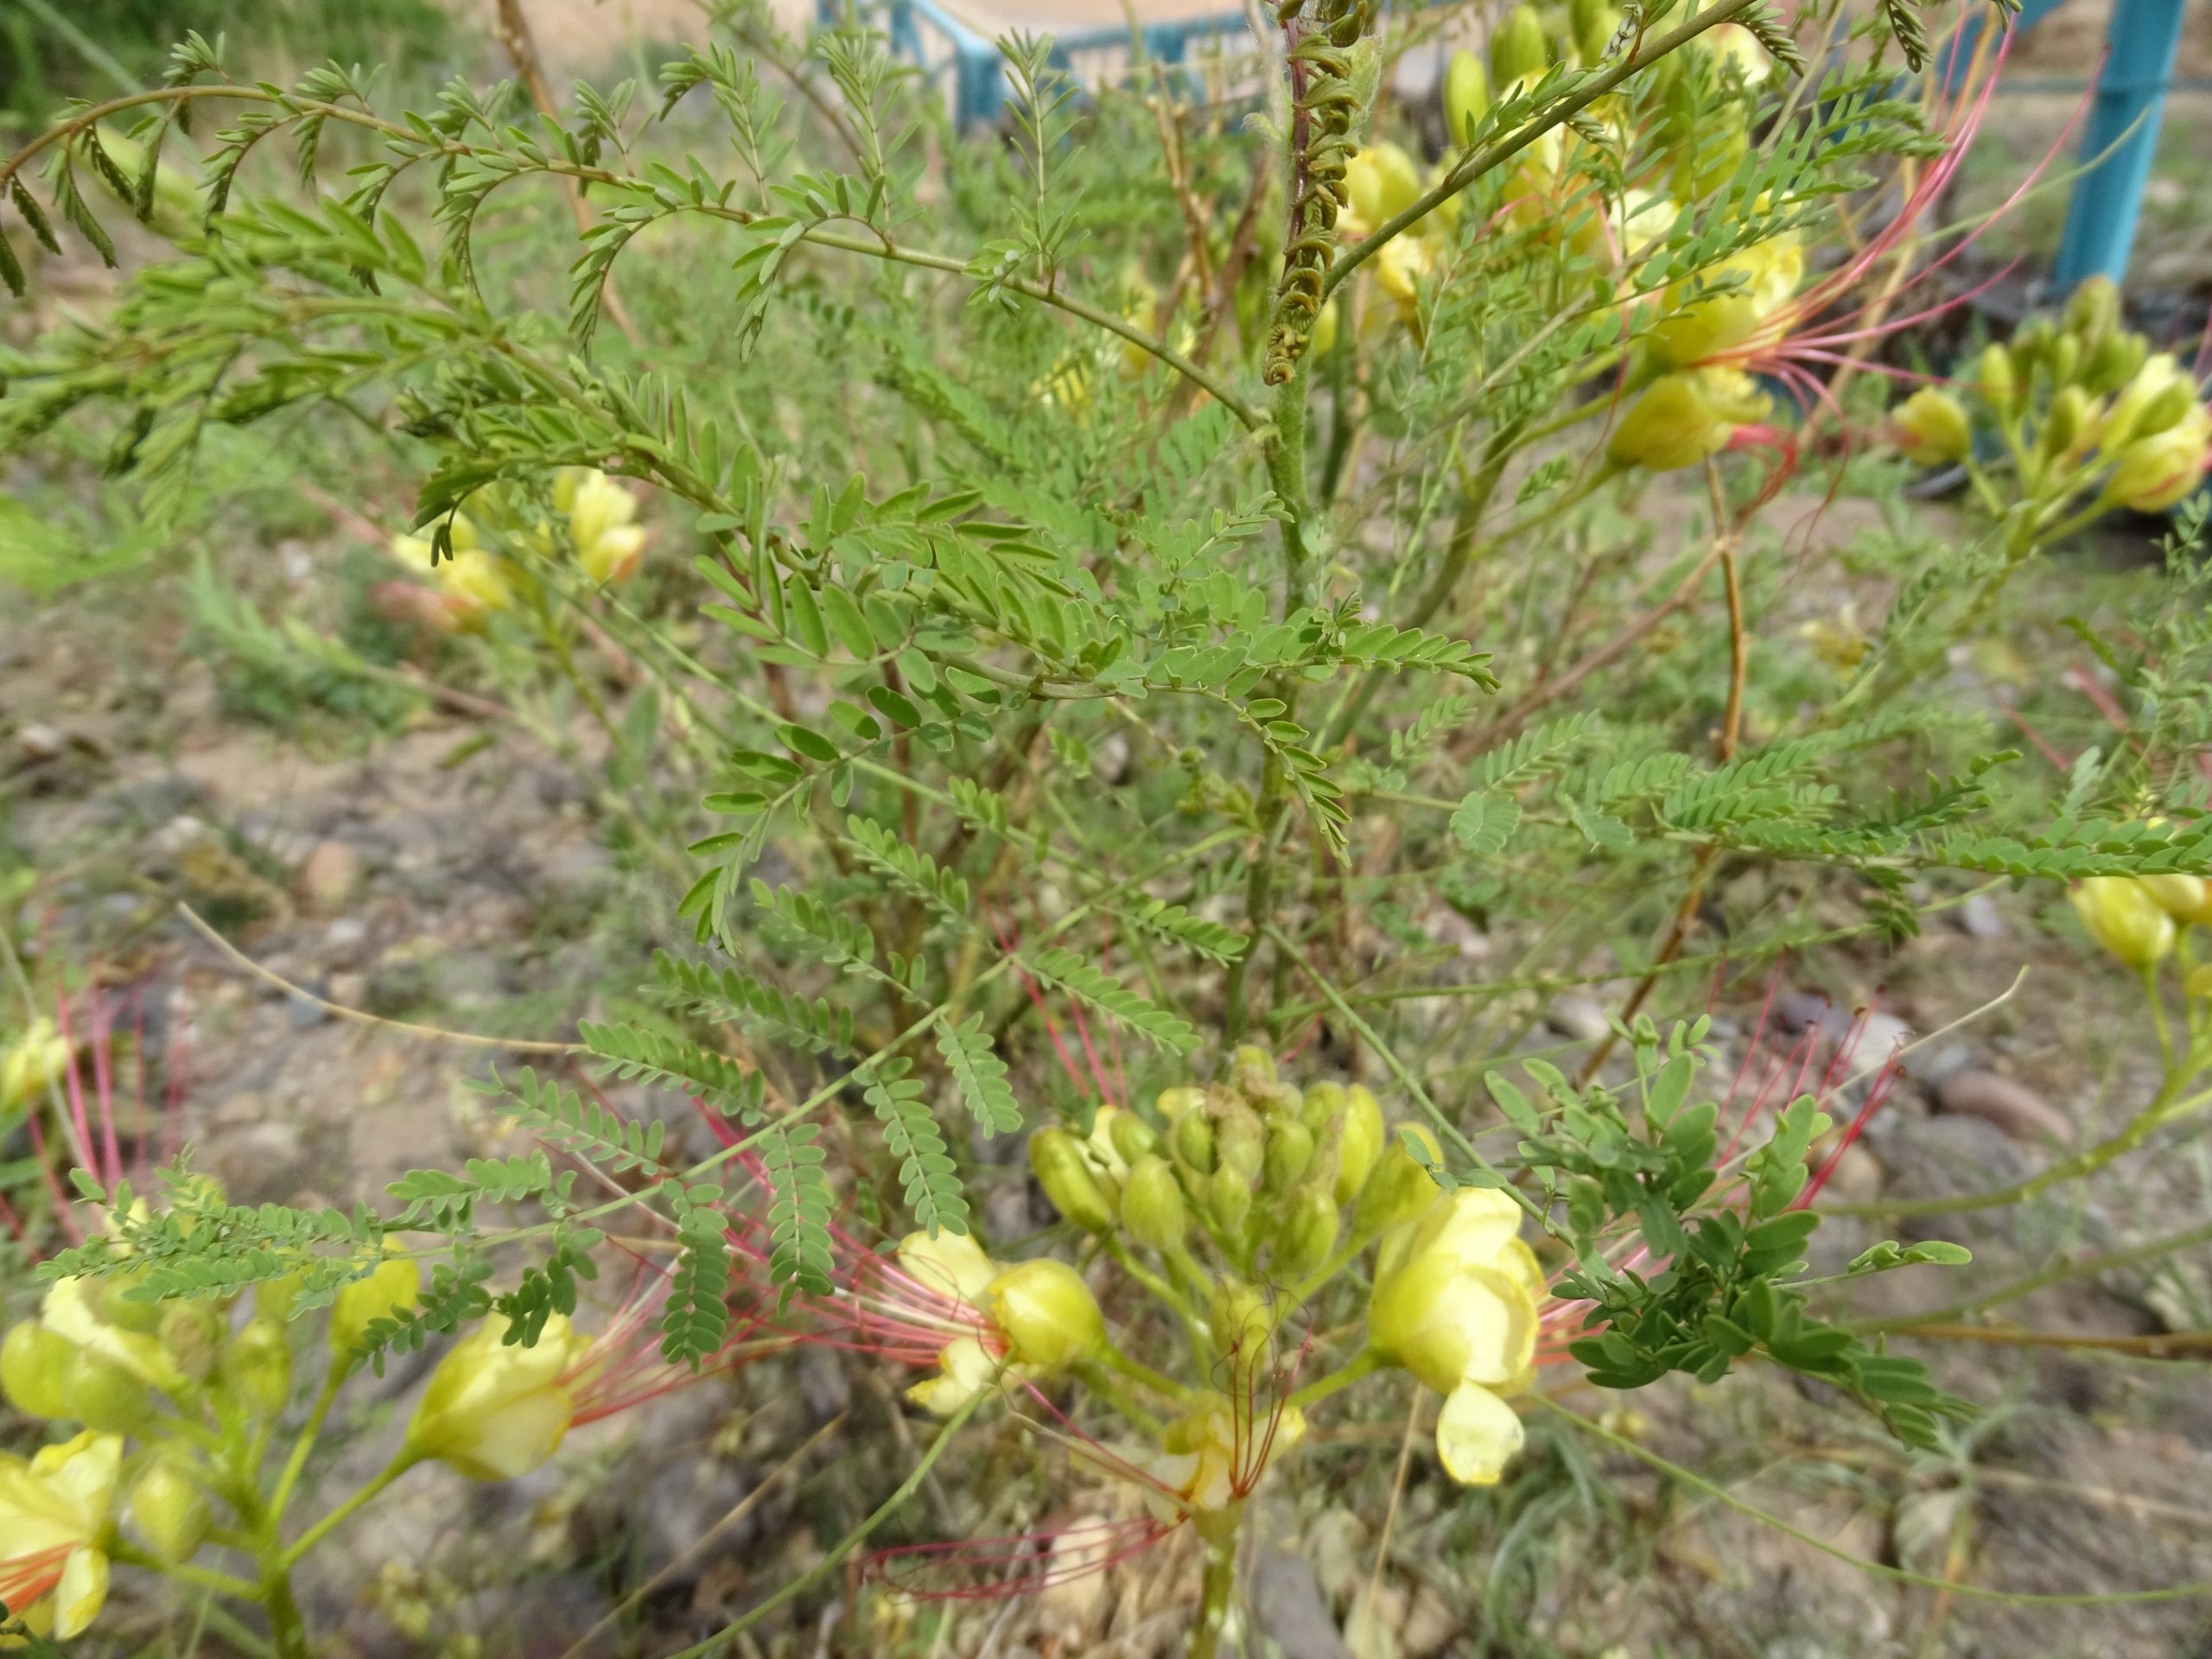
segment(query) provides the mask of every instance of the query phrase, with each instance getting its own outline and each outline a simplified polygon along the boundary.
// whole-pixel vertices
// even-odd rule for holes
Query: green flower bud
[[[1218,1172],[1250,1185],[1258,1179],[1264,1162],[1265,1128],[1258,1116],[1238,1102],[1222,1113],[1215,1127]]]
[[[1237,1046],[1232,1055],[1229,1077],[1230,1086],[1249,1096],[1256,1086],[1276,1082],[1277,1074],[1273,1059],[1265,1050],[1255,1045],[1246,1044]]]
[[[1314,1136],[1302,1123],[1295,1119],[1279,1119],[1268,1124],[1262,1179],[1263,1189],[1271,1193],[1286,1192],[1303,1177],[1314,1159]]]
[[[1463,146],[1471,142],[1471,134],[1479,124],[1491,105],[1491,90],[1487,73],[1480,58],[1463,48],[1454,53],[1446,69],[1443,97],[1448,143]]]
[[[1532,4],[1523,3],[1516,6],[1489,39],[1490,78],[1495,86],[1506,89],[1522,76],[1541,77],[1548,67],[1548,54],[1541,17]]]
[[[1172,1166],[1158,1154],[1145,1154],[1133,1162],[1122,1194],[1122,1217],[1125,1230],[1141,1244],[1165,1254],[1181,1248],[1188,1221],[1182,1189]]]
[[[94,1430],[116,1433],[135,1432],[150,1418],[156,1409],[148,1385],[123,1364],[90,1349],[75,1348],[61,1370],[60,1388],[67,1404],[65,1414]]]
[[[47,1420],[68,1418],[74,1414],[64,1385],[65,1372],[77,1349],[33,1317],[16,1323],[0,1343],[0,1389],[17,1409],[32,1417]]]
[[[2018,380],[2013,356],[2003,344],[1993,343],[1985,351],[1980,360],[1979,373],[1980,389],[1983,397],[2000,416],[2009,417],[2012,411],[2018,391]]]
[[[1207,1179],[1206,1206],[1208,1214],[1224,1233],[1233,1235],[1242,1229],[1253,1205],[1253,1188],[1249,1178],[1240,1176],[1225,1165]]]
[[[2010,347],[2013,365],[2018,372],[2019,386],[2024,391],[2031,388],[2036,374],[2044,365],[2055,340],[2055,331],[2048,318],[2037,318],[2015,334]]]
[[[1354,1236],[1370,1238],[1421,1213],[1435,1198],[1439,1190],[1425,1166],[1408,1152],[1406,1143],[1408,1137],[1421,1145],[1432,1163],[1441,1156],[1434,1136],[1420,1125],[1403,1126],[1380,1156],[1357,1194],[1353,1208]]]
[[[1928,386],[1916,391],[1891,414],[1898,449],[1908,459],[1924,467],[1962,461],[1971,449],[1971,430],[1966,412],[1955,398],[1936,387]]]
[[[2078,385],[2064,385],[2052,399],[2039,435],[2038,448],[2047,457],[2056,458],[2069,454],[2081,442],[2095,410],[2086,392]]]
[[[303,1274],[296,1271],[278,1279],[260,1281],[254,1287],[255,1313],[257,1317],[268,1318],[280,1324],[288,1322],[303,1284]]]
[[[393,1317],[417,1307],[421,1296],[420,1270],[414,1261],[388,1258],[365,1276],[340,1287],[334,1299],[328,1328],[328,1340],[334,1357],[354,1355],[365,1348],[367,1329],[377,1319]]]
[[[1214,1127],[1210,1115],[1203,1109],[1186,1109],[1176,1119],[1172,1139],[1176,1155],[1185,1166],[1200,1174],[1211,1174],[1217,1165]]]
[[[2082,346],[2080,337],[2069,331],[2058,335],[2051,348],[2046,365],[2054,387],[2063,387],[2073,384],[2075,370],[2082,365]]]
[[[1341,1225],[1339,1210],[1327,1189],[1317,1185],[1299,1188],[1287,1201],[1273,1249],[1272,1265],[1278,1276],[1293,1282],[1312,1273],[1325,1262],[1337,1244]]]
[[[1585,68],[1595,67],[1601,62],[1621,22],[1621,15],[1616,8],[1599,0],[1572,0],[1569,8],[1570,31],[1578,57]]]
[[[150,1462],[132,1488],[128,1502],[130,1520],[155,1555],[171,1565],[190,1560],[206,1540],[213,1519],[198,1484],[180,1464],[180,1453],[167,1450]]]
[[[1127,1164],[1133,1165],[1143,1157],[1156,1151],[1160,1141],[1159,1135],[1134,1111],[1122,1111],[1116,1114],[1110,1122],[1109,1135],[1115,1148]]]
[[[1008,1268],[993,1279],[986,1292],[990,1314],[1008,1341],[1012,1359],[1055,1371],[1096,1350],[1106,1339],[1103,1315],[1088,1286],[1074,1268],[1053,1258],[1041,1258]]]
[[[1319,1139],[1325,1129],[1343,1111],[1346,1100],[1346,1091],[1341,1084],[1325,1080],[1311,1084],[1305,1090],[1300,1113],[1300,1121]]]
[[[2118,289],[2109,277],[2101,274],[2086,279],[2075,289],[2064,310],[2064,327],[2070,334],[2078,336],[2083,346],[2092,351],[2117,328],[2120,314],[2120,300]]]
[[[1338,1168],[1333,1196],[1340,1205],[1351,1202],[1363,1186],[1382,1149],[1385,1130],[1379,1103],[1366,1087],[1356,1084],[1348,1090],[1338,1149]]]
[[[291,1383],[291,1353],[284,1328],[273,1321],[257,1318],[247,1323],[226,1346],[219,1359],[223,1378],[237,1400],[256,1416],[270,1416],[281,1410],[289,1401]]]
[[[1039,1130],[1029,1141],[1028,1150],[1033,1170],[1050,1201],[1062,1216],[1086,1231],[1103,1234],[1113,1229],[1115,1209],[1076,1138],[1065,1128],[1049,1128]]]
[[[126,1294],[147,1282],[147,1269],[141,1266],[119,1274],[86,1281],[86,1298],[99,1319],[120,1330],[137,1334],[153,1335],[159,1332],[163,1313],[162,1304],[156,1300],[132,1299]]]
[[[1205,1090],[1196,1086],[1184,1085],[1164,1090],[1156,1098],[1155,1106],[1161,1117],[1171,1125],[1179,1123],[1191,1110],[1203,1109],[1205,1099]]]
[[[2149,358],[2115,396],[2098,435],[2099,448],[2112,455],[2134,440],[2153,436],[2181,423],[2196,400],[2193,378],[2181,369],[2174,355],[2162,353]]]
[[[2082,383],[2093,395],[2107,396],[2127,384],[2142,368],[2149,354],[2144,336],[2118,330],[2107,335],[2082,369]]]
[[[213,1302],[194,1300],[162,1303],[158,1334],[162,1346],[183,1376],[195,1382],[203,1382],[213,1372],[226,1323]]]

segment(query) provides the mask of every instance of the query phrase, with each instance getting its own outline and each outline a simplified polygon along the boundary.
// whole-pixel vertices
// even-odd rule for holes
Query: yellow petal
[[[69,1556],[51,1597],[54,1605],[54,1638],[65,1641],[82,1632],[94,1619],[104,1604],[109,1586],[109,1560],[103,1552],[88,1547],[77,1550]]]
[[[1465,1382],[1450,1392],[1439,1419],[1435,1435],[1440,1456],[1447,1472],[1461,1484],[1488,1485],[1497,1484],[1507,1463],[1519,1450],[1525,1436],[1518,1414],[1503,1400],[1484,1387]]]

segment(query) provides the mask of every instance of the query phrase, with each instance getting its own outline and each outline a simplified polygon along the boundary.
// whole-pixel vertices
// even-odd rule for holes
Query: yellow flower
[[[939,1373],[907,1389],[907,1397],[919,1407],[938,1415],[949,1416],[980,1393],[1007,1379],[1008,1371],[1002,1359],[986,1348],[982,1339],[989,1287],[1001,1271],[970,1236],[917,1231],[902,1239],[896,1252],[900,1270],[925,1290],[957,1306],[938,1319],[950,1337],[938,1354]]]
[[[2160,353],[2149,357],[2115,396],[2101,427],[2100,442],[2107,451],[2118,451],[2134,440],[2152,437],[2185,419],[2194,400],[2195,387],[2172,353]]]
[[[910,1276],[938,1294],[980,1309],[990,1282],[1001,1271],[970,1236],[941,1232],[933,1236],[924,1230],[908,1234],[897,1247],[899,1266]]]
[[[2157,903],[2177,920],[2186,923],[2207,919],[2208,885],[2202,877],[2183,874],[2146,875],[2138,879]]]
[[[1295,1407],[1285,1404],[1272,1416],[1234,1405],[1226,1396],[1212,1393],[1190,1414],[1169,1425],[1163,1440],[1164,1451],[1151,1461],[1149,1471],[1161,1485],[1179,1495],[1192,1510],[1211,1512],[1227,1510],[1249,1495],[1262,1476],[1302,1440],[1306,1428],[1303,1414]]]
[[[939,1357],[941,1372],[908,1388],[906,1396],[922,1408],[939,1416],[950,1416],[976,1396],[1001,1381],[1006,1369],[1002,1361],[993,1356],[976,1336],[959,1338],[944,1348]]]
[[[1097,1349],[1105,1340],[1103,1319],[1096,1300],[1079,1274],[1065,1262],[1048,1257],[1018,1264],[992,1279],[986,1291],[991,1317],[1006,1338],[1014,1359],[1047,1371],[1058,1370]]]
[[[2074,907],[2094,939],[2125,963],[2138,968],[2148,967],[2164,957],[2173,947],[2177,932],[2171,918],[2142,882],[2127,877],[2090,877],[2078,882],[2069,895]]]
[[[1801,624],[1798,632],[1817,659],[1840,672],[1847,672],[1864,660],[1870,644],[1856,617],[1855,606],[1847,602],[1837,613],[1834,620],[1816,619]]]
[[[29,1461],[0,1455],[0,1599],[35,1636],[65,1641],[82,1632],[98,1614],[108,1592],[109,1563],[104,1547],[111,1529],[111,1515],[124,1446],[120,1435],[88,1430],[65,1443],[43,1448]]]
[[[31,1101],[67,1074],[71,1049],[51,1018],[41,1017],[35,1020],[0,1059],[0,1110],[11,1110]]]
[[[334,1357],[349,1355],[362,1348],[367,1327],[377,1319],[393,1316],[415,1307],[420,1301],[421,1284],[419,1269],[412,1260],[387,1259],[367,1275],[340,1287],[334,1300],[328,1328],[329,1343]]]
[[[1344,179],[1350,202],[1339,226],[1347,239],[1363,239],[1412,204],[1421,194],[1421,172],[1412,156],[1395,143],[1382,142],[1360,149],[1346,163]]]
[[[122,1328],[94,1305],[90,1282],[79,1276],[55,1281],[42,1300],[40,1324],[80,1351],[121,1368],[137,1382],[172,1395],[184,1387],[185,1377],[157,1337],[149,1332]],[[120,1287],[110,1281],[105,1292],[111,1299]]]
[[[1726,447],[1738,424],[1763,419],[1772,405],[1747,375],[1729,367],[1711,366],[1663,375],[1650,385],[1616,428],[1608,443],[1608,456],[1618,465],[1666,472],[1694,465]]]
[[[1400,321],[1409,325],[1416,320],[1421,284],[1432,276],[1435,267],[1435,249],[1427,238],[1408,235],[1399,235],[1383,246],[1375,260],[1376,282],[1395,303]]]
[[[2191,495],[2201,486],[2212,457],[2212,411],[2201,404],[2193,405],[2177,424],[2122,446],[2114,457],[2114,469],[2104,490],[2107,500],[2140,512],[2161,512]]]
[[[506,609],[513,601],[513,590],[505,560],[481,546],[475,528],[465,515],[455,514],[452,522],[452,557],[433,563],[435,547],[431,538],[406,535],[395,537],[391,545],[391,555],[402,563],[429,575],[447,598],[454,629],[479,629],[488,613]]]
[[[1916,391],[1891,414],[1897,448],[1909,460],[1923,466],[1953,463],[1964,459],[1971,448],[1971,431],[1967,415],[1956,399],[1936,387],[1925,386]]]
[[[563,505],[580,564],[591,581],[602,582],[620,580],[632,572],[642,556],[646,531],[633,523],[639,505],[635,496],[597,469],[568,469],[583,474],[567,490],[569,499]],[[556,505],[562,491],[556,481]]]
[[[1517,1236],[1520,1209],[1501,1192],[1469,1187],[1439,1198],[1424,1214],[1387,1238],[1378,1255],[1376,1287],[1369,1310],[1368,1341],[1376,1354],[1446,1396],[1436,1433],[1439,1452],[1448,1473],[1464,1484],[1493,1484],[1522,1441],[1519,1418],[1500,1396],[1524,1386],[1532,1371],[1542,1276],[1533,1255]]]
[[[513,1479],[541,1465],[558,1449],[575,1413],[569,1376],[590,1344],[558,1313],[549,1318],[535,1347],[503,1344],[507,1320],[496,1313],[448,1353],[435,1372],[407,1431],[407,1447],[418,1457],[440,1459],[468,1478],[482,1480]]]
[[[1665,363],[1684,368],[1742,345],[1789,301],[1803,276],[1803,249],[1796,233],[1787,232],[1747,248],[1694,276],[1678,280],[1666,289],[1663,302],[1670,313],[1647,336],[1653,351]],[[1690,297],[1694,288],[1729,276],[1741,277],[1741,283],[1728,292]]]

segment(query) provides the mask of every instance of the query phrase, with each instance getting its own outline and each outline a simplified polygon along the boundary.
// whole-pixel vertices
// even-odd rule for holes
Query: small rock
[[[1832,1202],[1856,1205],[1870,1203],[1878,1197],[1884,1173],[1879,1160],[1860,1141],[1855,1140],[1841,1150],[1824,1186],[1823,1196]]]
[[[324,1022],[331,1017],[317,1001],[310,1001],[308,996],[292,995],[286,998],[286,1014],[290,1027],[296,1031],[308,1029]],[[318,977],[306,981],[302,987],[313,997],[329,1001],[329,985],[324,979]]]
[[[1257,1627],[1279,1649],[1286,1659],[1352,1659],[1352,1656],[1332,1618],[1313,1569],[1298,1555],[1278,1548],[1260,1552],[1253,1571],[1250,1592]]]
[[[2023,1084],[1996,1072],[1969,1067],[1952,1073],[1936,1089],[1936,1099],[1942,1111],[1978,1117],[1993,1124],[2015,1141],[2032,1143],[2050,1139],[2069,1144],[2075,1138],[2075,1127],[2066,1116]]]
[[[1935,1049],[1924,1056],[1916,1054],[1908,1066],[1910,1074],[1924,1086],[1939,1091],[1943,1084],[1952,1077],[1974,1067],[1975,1052],[1968,1043],[1955,1040]]]
[[[365,921],[357,917],[345,916],[333,920],[326,931],[323,944],[326,951],[334,956],[349,955],[366,940],[369,930]]]
[[[363,861],[359,852],[346,842],[327,838],[315,843],[300,865],[296,880],[301,901],[312,910],[327,914],[343,908],[357,893],[363,876]]]
[[[1566,992],[1554,998],[1546,1009],[1545,1023],[1554,1033],[1579,1043],[1601,1040],[1611,1030],[1606,1014],[1595,998],[1580,992]]]
[[[2006,937],[2009,931],[1993,900],[1986,893],[1969,895],[1956,912],[1957,926],[1969,937],[1980,939],[1996,939]]]
[[[55,728],[37,722],[31,722],[20,727],[15,734],[17,748],[26,761],[35,763],[55,760],[67,751],[67,739]]]
[[[1463,1622],[1436,1589],[1425,1584],[1418,1586],[1400,1636],[1402,1648],[1408,1659],[1427,1659],[1444,1651],[1463,1627]]]

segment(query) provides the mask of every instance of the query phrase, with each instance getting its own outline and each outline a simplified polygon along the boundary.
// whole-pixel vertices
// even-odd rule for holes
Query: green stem
[[[1182,1323],[1195,1357],[1205,1353],[1208,1344],[1208,1329],[1190,1303],[1173,1284],[1140,1262],[1117,1235],[1106,1235],[1103,1243],[1108,1254],[1125,1272],[1175,1313]]]
[[[1109,1343],[1100,1351],[1099,1357],[1113,1368],[1174,1401],[1188,1402],[1193,1392],[1189,1387],[1145,1365]]]
[[[291,1449],[267,1507],[271,1522],[281,1519],[340,1388],[351,1369],[347,1358],[334,1359],[324,1385],[299,1436]]]
[[[242,1577],[182,1562],[168,1562],[122,1540],[114,1541],[105,1552],[113,1560],[244,1600],[258,1601],[262,1596],[262,1586]]]
[[[282,1565],[288,1570],[334,1529],[425,1458],[424,1454],[410,1446],[404,1446],[385,1468],[304,1533],[282,1556]]]
[[[1216,1659],[1232,1604],[1236,1580],[1236,1535],[1232,1529],[1225,1537],[1208,1540],[1203,1577],[1200,1607],[1188,1649],[1189,1659]]]
[[[1372,1348],[1363,1350],[1345,1365],[1294,1392],[1287,1402],[1292,1408],[1305,1411],[1344,1388],[1383,1368],[1387,1363]]]
[[[1149,1437],[1158,1440],[1164,1430],[1160,1420],[1141,1405],[1103,1368],[1092,1361],[1080,1361],[1070,1370],[1094,1394],[1132,1425]]]

